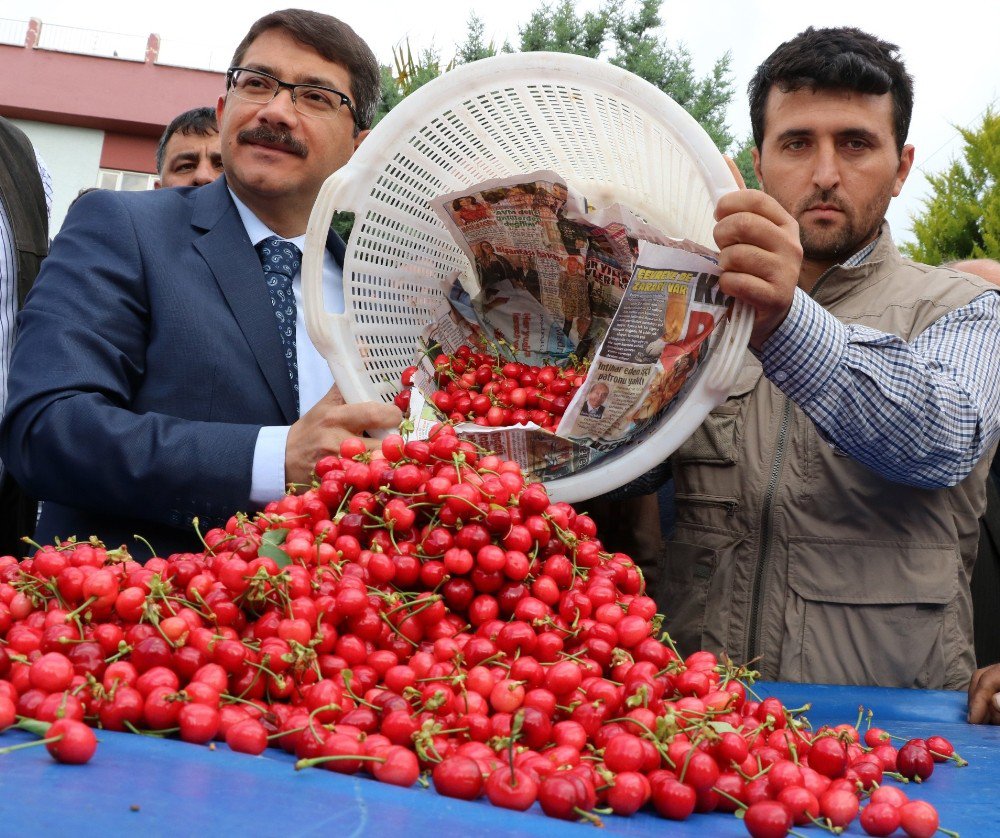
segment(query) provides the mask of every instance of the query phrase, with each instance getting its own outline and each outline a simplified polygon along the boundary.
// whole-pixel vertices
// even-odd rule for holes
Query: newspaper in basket
[[[713,210],[719,196],[736,187],[727,165],[705,131],[664,93],[624,70],[589,59],[564,54],[520,53],[479,61],[450,71],[404,99],[371,133],[347,165],[326,180],[310,217],[303,263],[305,317],[311,339],[328,362],[344,397],[350,402],[393,398],[401,371],[412,362],[417,341],[443,299],[441,279],[458,271],[474,277],[473,266],[429,205],[434,198],[486,181],[550,168],[598,205],[623,204],[667,234],[712,246]],[[738,304],[727,326],[713,335],[711,357],[677,409],[640,444],[617,449],[592,468],[547,483],[553,498],[575,502],[615,488],[640,475],[674,451],[729,392],[752,327],[752,312]],[[356,215],[344,263],[344,313],[325,310],[321,279],[323,251],[331,219],[336,210],[350,210]]]

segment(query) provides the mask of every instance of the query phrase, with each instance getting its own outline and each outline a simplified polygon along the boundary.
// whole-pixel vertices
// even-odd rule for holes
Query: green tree
[[[626,12],[622,3],[612,0],[604,8],[609,20],[609,28],[614,47],[609,59],[611,63],[635,73],[666,93],[688,111],[706,130],[721,150],[730,151],[735,139],[726,125],[726,111],[735,94],[730,69],[732,56],[728,52],[716,60],[710,72],[699,79],[695,71],[691,54],[684,45],[673,47],[655,32],[663,25],[659,12],[663,0],[643,0],[635,11]]]
[[[408,40],[393,49],[394,69],[382,64],[381,100],[373,125],[377,123],[404,98],[418,88],[455,66],[455,59],[450,60],[447,65],[442,67],[439,52],[433,48],[426,48],[415,55]]]
[[[924,199],[924,210],[912,217],[915,243],[904,245],[902,249],[910,258],[929,264],[969,258],[1000,258],[1000,115],[990,107],[977,128],[959,129],[964,141],[961,157],[954,160],[943,173],[926,175],[933,194]]]
[[[740,145],[734,148],[733,159],[743,178],[747,188],[756,189],[760,189],[760,184],[753,167],[752,155],[752,151],[755,146],[752,136],[748,136]]]
[[[483,21],[473,11],[468,19],[466,41],[458,47],[455,60],[457,64],[464,64],[494,56],[498,53],[493,40],[486,44],[484,39],[485,29]],[[499,51],[508,53],[514,51],[506,41]]]
[[[524,52],[545,51],[570,53],[597,59],[601,54],[613,13],[619,6],[618,0],[610,0],[597,12],[587,12],[581,16],[577,15],[572,0],[560,0],[554,8],[545,4],[533,13],[524,28],[519,29],[521,40],[520,50]]]
[[[527,24],[520,30],[522,51],[541,50],[572,53],[593,58],[606,57],[608,61],[643,78],[669,95],[690,113],[706,130],[722,151],[734,151],[734,139],[726,123],[726,111],[735,94],[730,70],[731,58],[729,52],[716,60],[711,71],[704,76],[698,77],[689,51],[684,46],[674,48],[656,32],[663,25],[659,12],[663,0],[643,0],[633,9],[627,9],[624,0],[607,0],[598,12],[577,14],[572,0],[561,0],[554,6],[544,5],[533,13]]]

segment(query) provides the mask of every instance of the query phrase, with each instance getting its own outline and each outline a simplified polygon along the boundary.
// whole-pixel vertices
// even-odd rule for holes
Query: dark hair
[[[157,171],[162,177],[167,143],[174,134],[179,132],[183,135],[195,134],[201,136],[205,136],[219,132],[215,109],[211,107],[201,107],[184,112],[173,119],[162,134],[156,149],[156,159]]]
[[[236,49],[230,66],[240,66],[249,47],[265,31],[275,28],[284,29],[297,41],[316,50],[324,59],[345,66],[350,76],[351,94],[357,115],[358,129],[363,130],[371,126],[381,99],[381,71],[377,60],[369,47],[350,26],[336,18],[317,12],[299,9],[287,9],[268,14],[255,22]]]
[[[758,149],[762,149],[766,103],[772,86],[787,94],[804,88],[814,90],[849,90],[865,94],[891,94],[893,99],[893,124],[897,151],[901,152],[907,136],[913,107],[913,80],[898,55],[898,47],[853,27],[817,29],[810,27],[792,39],[782,44],[759,66],[749,85],[750,113],[754,141]]]

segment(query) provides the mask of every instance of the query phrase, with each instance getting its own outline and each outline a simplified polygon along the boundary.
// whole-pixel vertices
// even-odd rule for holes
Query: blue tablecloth
[[[94,760],[86,766],[57,765],[42,748],[14,752],[0,758],[0,833],[12,835],[110,836],[128,832],[148,838],[171,835],[332,836],[499,835],[582,835],[594,827],[546,819],[537,806],[525,813],[508,812],[481,801],[471,803],[444,798],[422,788],[403,789],[387,786],[365,777],[348,777],[321,770],[293,771],[293,758],[270,749],[264,757],[251,757],[231,752],[223,745],[209,748],[104,731]],[[945,735],[971,764],[965,768],[939,764],[927,784],[904,787],[910,796],[935,803],[946,828],[958,830],[964,837],[1000,835],[1000,729],[965,724],[965,694],[809,685],[767,684],[757,687],[761,694],[776,695],[793,707],[812,702],[809,718],[815,724],[855,721],[859,705],[874,709],[876,724],[902,736]],[[746,836],[744,826],[730,814],[696,815],[684,823],[666,822],[651,813],[628,818],[607,816],[605,834],[641,835]],[[11,731],[0,736],[0,745],[30,739],[26,733]],[[856,821],[847,834],[864,834]]]

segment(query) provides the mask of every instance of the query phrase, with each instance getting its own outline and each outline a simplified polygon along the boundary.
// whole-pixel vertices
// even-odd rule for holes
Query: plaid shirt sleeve
[[[893,481],[926,488],[950,487],[965,477],[1000,433],[1000,294],[985,292],[966,305],[943,316],[908,344],[900,337],[857,325],[845,325],[798,288],[788,317],[765,343],[760,354],[765,375],[808,415],[828,442],[881,475]]]

